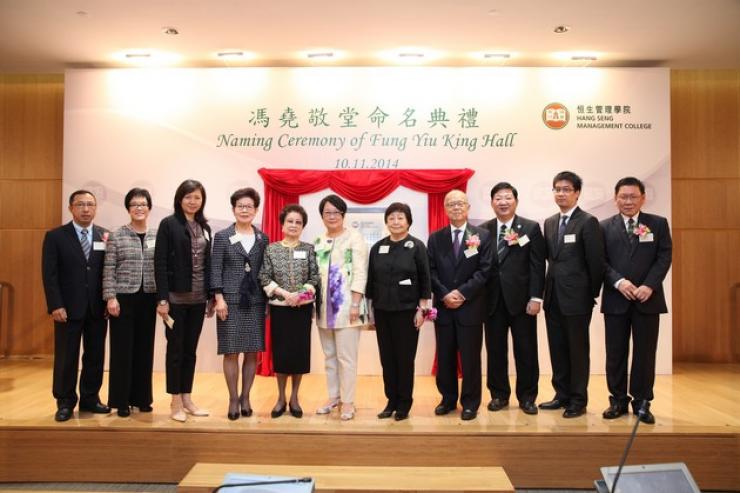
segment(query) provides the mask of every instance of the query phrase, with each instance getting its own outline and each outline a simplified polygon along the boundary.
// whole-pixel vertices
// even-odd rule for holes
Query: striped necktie
[[[497,248],[497,253],[500,260],[504,251],[506,247],[506,241],[504,240],[506,229],[506,225],[502,224],[499,231],[498,237]]]
[[[81,239],[80,241],[82,249],[86,259],[89,259],[91,249],[91,245],[88,236],[88,231],[85,227],[81,231]]]

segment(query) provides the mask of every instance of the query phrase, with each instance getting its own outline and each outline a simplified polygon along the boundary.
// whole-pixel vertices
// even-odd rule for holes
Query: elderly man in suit
[[[458,397],[457,366],[457,351],[461,354],[462,376],[462,387],[459,393],[463,410],[460,419],[469,420],[476,418],[481,399],[481,368],[482,322],[486,308],[485,285],[492,268],[491,248],[488,231],[468,224],[467,220],[470,207],[465,192],[454,190],[445,195],[444,208],[451,224],[431,234],[428,243],[428,252],[434,304],[438,311],[435,328],[438,364],[436,381],[442,400],[435,410],[435,415],[445,415],[456,409]]]
[[[672,242],[667,218],[640,211],[645,202],[645,186],[638,178],[626,177],[618,181],[615,187],[615,201],[619,213],[601,222],[606,252],[606,275],[600,311],[604,314],[606,335],[606,371],[608,388],[610,393],[610,407],[603,412],[604,419],[614,419],[626,414],[631,399],[634,413],[645,423],[652,424],[656,421],[650,411],[655,375],[655,358],[657,347],[659,323],[659,314],[668,312],[662,284],[671,264],[672,254]],[[633,350],[628,393],[627,367],[631,334]]]
[[[487,374],[487,385],[492,398],[488,405],[488,411],[498,411],[508,406],[511,392],[508,374],[508,333],[511,328],[517,378],[516,383],[516,394],[519,406],[526,414],[537,414],[536,399],[538,392],[539,372],[537,338],[537,316],[541,308],[545,275],[545,241],[538,223],[517,215],[518,197],[517,189],[508,182],[500,182],[491,189],[491,205],[496,217],[480,226],[488,230],[496,246],[492,253],[498,259],[498,276],[491,276],[487,284],[488,296],[488,311],[485,327],[485,340],[488,357]]]
[[[69,210],[73,218],[70,222],[46,233],[42,251],[42,274],[48,309],[54,320],[55,336],[53,382],[53,394],[57,402],[56,422],[69,420],[78,401],[76,390],[80,342],[83,342],[82,370],[79,383],[79,394],[80,411],[99,413],[109,413],[111,409],[100,402],[99,391],[103,381],[104,348],[107,325],[102,294],[102,276],[105,248],[108,232],[103,228],[93,225],[96,209],[96,198],[90,191],[79,190],[72,193],[69,198]]]
[[[589,328],[594,304],[601,287],[605,269],[603,242],[598,220],[577,206],[582,186],[582,179],[571,171],[562,171],[553,178],[553,191],[555,200],[560,212],[546,219],[544,229],[547,247],[548,268],[546,277],[544,306],[553,375],[552,382],[556,395],[552,400],[539,404],[541,409],[551,410],[565,408],[563,417],[574,418],[585,414],[588,400],[587,391],[590,369],[590,353]]]

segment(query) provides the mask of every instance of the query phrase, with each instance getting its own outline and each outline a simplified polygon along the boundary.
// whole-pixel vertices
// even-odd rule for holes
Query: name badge
[[[464,251],[464,254],[466,258],[469,258],[478,254],[478,249],[476,248],[469,248]]]
[[[147,248],[154,248],[156,243],[156,240],[154,239],[150,239],[146,241],[146,244]]]
[[[237,233],[229,237],[230,244],[233,245],[241,241],[242,237],[242,235]]]
[[[399,285],[412,285],[412,281],[409,279],[406,279],[399,281]]]
[[[564,235],[564,243],[575,243],[576,241],[576,234],[568,234]]]
[[[106,243],[102,241],[94,241],[93,244],[93,250],[98,251],[105,251],[106,247]]]
[[[524,236],[519,237],[518,241],[518,245],[521,247],[522,247],[529,243],[530,241],[527,235],[522,235]]]
[[[654,238],[653,233],[649,233],[645,235],[638,237],[640,243],[645,242],[653,242],[654,240]]]
[[[293,254],[293,258],[296,259],[307,259],[307,251],[303,250],[294,250]]]
[[[203,234],[206,240],[210,242],[210,235],[208,231],[204,229],[203,232]]]
[[[381,245],[379,248],[378,253],[381,254],[388,254],[390,246],[388,245]]]

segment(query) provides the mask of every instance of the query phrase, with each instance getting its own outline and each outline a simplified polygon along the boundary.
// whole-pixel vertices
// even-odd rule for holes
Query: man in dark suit
[[[436,379],[437,387],[442,396],[441,402],[435,409],[435,415],[444,415],[456,409],[458,397],[457,366],[457,352],[460,351],[462,371],[462,387],[459,394],[462,408],[461,420],[475,419],[481,400],[481,368],[482,322],[486,309],[485,284],[492,268],[491,246],[488,231],[466,223],[470,207],[465,193],[454,189],[446,195],[444,202],[446,212],[451,225],[433,233],[428,240],[428,252],[434,304],[438,311],[435,327],[438,365]]]
[[[493,255],[498,261],[498,276],[491,276],[487,284],[488,298],[488,310],[485,328],[485,340],[488,357],[487,374],[487,385],[492,398],[488,405],[489,411],[498,411],[508,406],[511,392],[508,374],[508,333],[511,328],[517,377],[516,384],[516,395],[521,409],[528,414],[538,414],[535,402],[538,391],[539,370],[537,340],[537,315],[541,310],[545,273],[545,242],[538,223],[517,215],[518,193],[515,187],[505,181],[495,185],[491,191],[491,205],[496,217],[480,226],[490,231]]]
[[[594,304],[603,280],[605,264],[603,242],[598,220],[593,216],[581,210],[577,205],[582,186],[581,177],[569,171],[562,171],[553,178],[553,190],[555,201],[561,211],[545,220],[544,230],[547,247],[548,268],[546,277],[544,306],[553,376],[552,381],[556,396],[551,400],[540,404],[539,408],[548,410],[564,408],[564,418],[574,418],[585,414],[588,400],[587,391],[590,369],[590,353],[589,328]]]
[[[97,413],[109,413],[111,409],[100,402],[99,392],[103,378],[104,350],[107,322],[104,317],[105,305],[102,298],[102,276],[107,230],[92,224],[96,210],[96,198],[90,191],[79,190],[72,193],[69,198],[69,209],[74,220],[46,233],[42,253],[42,274],[48,309],[54,320],[55,332],[53,383],[53,394],[57,402],[56,422],[69,420],[78,401],[76,390],[80,344],[82,339],[84,348],[79,386],[80,390],[79,402],[81,411]]]
[[[627,413],[629,404],[632,399],[633,412],[645,423],[652,424],[656,421],[650,411],[655,375],[655,358],[657,347],[659,323],[659,314],[668,313],[662,283],[671,265],[672,253],[672,242],[668,223],[666,218],[641,211],[645,198],[645,186],[638,178],[627,177],[618,181],[615,187],[615,201],[619,213],[601,222],[606,252],[606,275],[600,311],[604,314],[606,335],[606,368],[607,382],[610,393],[610,407],[603,412],[604,419],[615,419]],[[627,381],[627,368],[630,334],[632,338],[633,351],[628,396]]]

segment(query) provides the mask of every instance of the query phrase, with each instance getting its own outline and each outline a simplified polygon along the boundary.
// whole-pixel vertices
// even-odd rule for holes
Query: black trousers
[[[650,401],[654,398],[653,391],[655,376],[655,365],[659,328],[659,314],[642,314],[631,306],[627,313],[622,315],[615,315],[605,314],[606,370],[608,388],[612,397],[617,403],[626,405],[629,401],[627,381],[627,372],[630,335],[632,338],[632,362],[629,380],[629,395],[636,401]]]
[[[174,320],[174,327],[171,329],[165,325],[165,332],[167,341],[166,358],[166,391],[170,394],[192,393],[192,389],[195,369],[197,347],[205,315],[206,303],[190,304],[171,304],[169,313]]]
[[[438,365],[437,369],[436,382],[438,390],[442,396],[442,402],[449,407],[456,406],[458,395],[457,368],[457,354],[459,349],[462,369],[462,385],[460,391],[460,402],[464,409],[470,409],[476,411],[480,407],[482,378],[481,373],[481,353],[483,334],[482,324],[472,325],[462,325],[453,321],[451,324],[435,324],[435,333]]]
[[[152,387],[152,374],[156,316],[156,294],[141,291],[131,294],[118,294],[117,299],[120,306],[120,316],[110,318],[110,355],[108,405],[115,408],[124,408],[132,405],[138,407],[150,406],[153,402]]]
[[[103,379],[103,375],[107,322],[102,316],[95,316],[89,310],[83,319],[69,320],[64,323],[55,322],[55,336],[53,382],[53,395],[57,401],[57,408],[65,407],[74,408],[78,401],[78,396],[76,391],[79,363],[80,345],[81,341],[83,345],[82,368],[79,381],[79,401],[82,407],[91,407],[100,401],[99,394]]]
[[[511,392],[508,371],[508,333],[510,327],[512,338],[516,372],[516,395],[519,402],[535,401],[538,394],[539,366],[538,361],[537,328],[537,317],[523,313],[511,316],[503,301],[500,301],[494,313],[488,317],[485,327],[485,343],[488,356],[487,367],[487,385],[492,398],[509,399]]]
[[[547,332],[553,376],[551,381],[555,391],[555,398],[576,407],[585,407],[588,402],[588,395],[587,390],[590,373],[590,348],[589,327],[592,314],[566,316],[562,314],[556,301],[552,302],[546,311],[546,320]]]
[[[389,311],[375,309],[375,325],[381,363],[383,371],[384,391],[389,405],[398,412],[409,413],[413,400],[413,393],[415,362],[419,332],[414,325],[414,317],[417,310]]]

